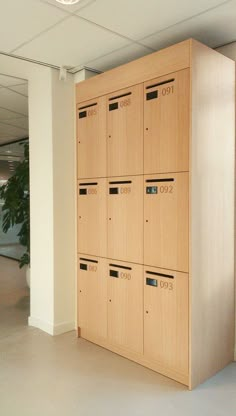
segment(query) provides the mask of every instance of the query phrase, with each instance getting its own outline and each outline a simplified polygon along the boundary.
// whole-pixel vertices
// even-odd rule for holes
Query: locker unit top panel
[[[76,85],[76,102],[80,103],[84,101],[93,99],[100,96],[112,93],[114,91],[120,90],[149,80],[173,72],[190,67],[190,52],[191,40],[187,40],[164,49],[129,63],[113,69],[104,73],[91,78]]]

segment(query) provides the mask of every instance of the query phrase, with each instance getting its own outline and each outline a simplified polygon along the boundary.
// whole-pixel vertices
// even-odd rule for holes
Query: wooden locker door
[[[144,173],[149,174],[158,173],[189,171],[189,142],[190,126],[189,122],[190,114],[190,100],[189,92],[190,88],[189,69],[186,69],[149,81],[144,84]]]
[[[86,338],[90,336],[92,337],[105,338],[107,337],[107,299],[106,260],[104,259],[79,254],[78,261],[78,325],[80,328],[82,337]]]
[[[131,177],[115,178],[109,179],[108,184],[108,257],[111,258],[143,264],[143,195],[142,188],[143,176],[129,176]]]
[[[77,148],[78,154],[77,162],[78,178],[85,178],[106,177],[106,101],[105,97],[101,97],[86,102],[80,103],[77,108],[77,138],[78,144]]]
[[[189,215],[188,181],[189,173],[175,173],[173,174],[163,174],[144,176],[144,264],[180,271],[188,272],[188,227]]]
[[[123,90],[117,91],[107,96],[107,150],[107,156],[108,176],[113,176],[134,175],[143,173],[143,83]]]
[[[83,253],[104,257],[106,257],[107,251],[107,212],[106,182],[106,178],[100,178],[93,181],[79,181],[78,184],[78,252]]]
[[[127,263],[114,261],[114,263],[109,260],[108,275],[108,339],[113,344],[134,352],[142,354],[143,352],[143,284],[142,280],[143,270],[143,266]]]
[[[188,324],[189,320],[188,315],[188,274],[178,272],[174,272],[163,269],[151,268],[144,265],[144,355],[147,359],[156,361],[161,365],[181,374],[188,375]]]

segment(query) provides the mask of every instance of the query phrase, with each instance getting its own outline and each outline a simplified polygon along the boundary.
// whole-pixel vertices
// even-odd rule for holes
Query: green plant
[[[14,173],[5,184],[0,187],[0,199],[3,200],[2,215],[2,228],[4,233],[7,233],[11,227],[18,224],[21,225],[18,235],[20,244],[26,247],[26,251],[21,258],[19,264],[20,268],[30,263],[30,215],[29,196],[30,198],[29,189],[29,142],[23,144],[24,148],[24,158],[17,166]]]

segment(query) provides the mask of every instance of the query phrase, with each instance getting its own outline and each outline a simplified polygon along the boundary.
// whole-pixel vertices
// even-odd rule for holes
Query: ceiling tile
[[[0,133],[0,144],[10,143],[11,141],[19,139],[18,138],[16,135],[15,137],[11,135],[10,136],[6,135],[1,135]]]
[[[12,86],[21,84],[25,82],[26,81],[19,78],[16,78],[8,76],[1,74],[0,75],[0,86]]]
[[[22,117],[20,118],[13,118],[9,120],[5,119],[6,120],[2,119],[1,118],[0,123],[1,123],[14,126],[14,127],[18,127],[25,130],[26,131],[28,131],[28,118],[26,117]]]
[[[0,120],[8,120],[14,118],[18,118],[22,117],[22,116],[10,111],[0,107]]]
[[[136,44],[131,44],[131,45],[113,52],[90,62],[86,63],[86,67],[87,66],[100,71],[106,71],[113,68],[118,66],[129,62],[145,55],[150,54],[150,50],[144,47],[140,46]]]
[[[0,121],[0,137],[4,138],[3,137],[5,136],[9,138],[9,137],[13,137],[22,138],[26,136],[28,134],[23,129],[11,126],[10,126],[3,124]]]
[[[47,3],[63,10],[67,12],[68,13],[73,13],[79,10],[81,10],[89,6],[97,0],[80,0],[79,3],[77,3],[73,5],[65,5],[61,4],[55,0],[39,0],[43,2],[43,3]]]
[[[6,88],[1,88],[0,99],[0,107],[11,111],[11,110],[22,115],[28,115],[28,101],[27,97],[25,97],[14,92]]]
[[[163,48],[191,37],[204,43],[211,47],[215,47],[232,41],[236,39],[236,27],[235,23],[236,19],[236,1],[232,1],[213,10],[205,13],[199,16],[168,29],[142,40],[141,43],[147,46],[157,49]]]
[[[46,33],[43,34],[38,38],[28,44],[17,50],[17,54],[26,57],[28,57],[45,62],[49,62],[55,65],[61,66],[59,65],[78,66],[120,47],[126,46],[129,42],[121,37],[113,34],[106,30],[100,28],[93,24],[84,21],[77,17],[71,17]]]
[[[27,41],[44,30],[55,24],[67,15],[64,11],[50,6],[46,4],[42,3],[38,0],[25,0],[21,1],[16,0],[7,1],[1,2],[0,24],[1,32],[5,35],[0,37],[0,51],[9,52],[13,50],[18,46]]]
[[[27,97],[28,95],[28,83],[24,83],[26,84],[15,85],[17,86],[11,86],[10,89],[11,90],[23,95]]]
[[[137,40],[192,16],[224,2],[221,0],[200,0],[196,1],[180,0],[176,4],[176,0],[119,0],[115,1],[107,0],[98,0],[89,7],[77,12],[79,15],[128,37],[132,39]]]

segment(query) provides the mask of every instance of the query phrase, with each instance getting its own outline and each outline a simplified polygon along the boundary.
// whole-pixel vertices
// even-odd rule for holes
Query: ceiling
[[[0,144],[19,139],[23,138],[28,137],[28,84],[26,80],[15,78],[0,74]]]
[[[194,37],[212,47],[216,47],[236,40],[236,0],[223,1],[219,0],[149,0],[83,0],[72,6],[64,6],[53,0],[13,0],[1,2],[0,27],[3,34],[0,38],[0,51],[6,53],[38,61],[55,66],[67,66],[73,73],[84,67],[90,67],[100,71],[106,70],[190,37]]]

